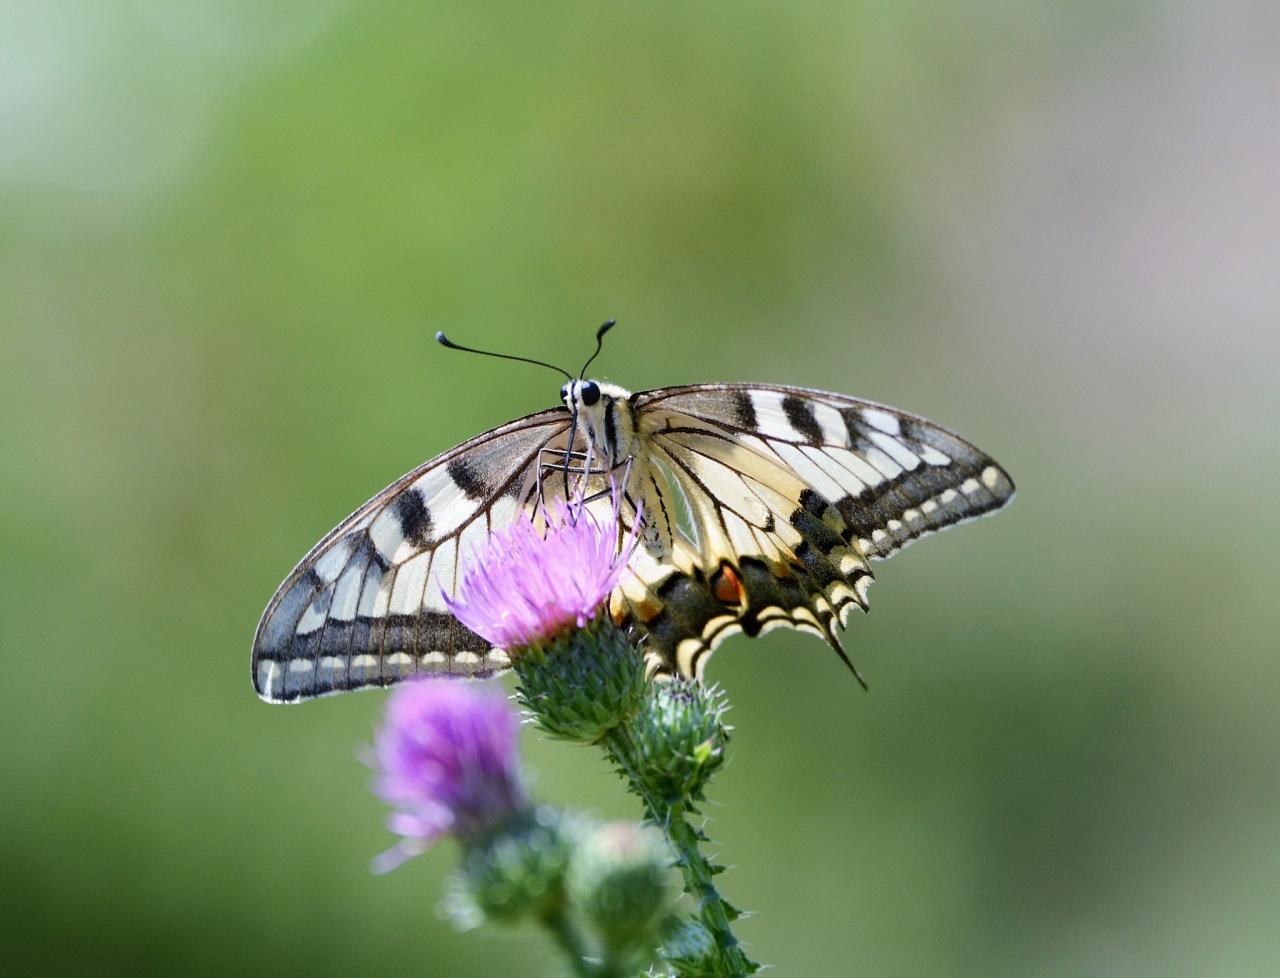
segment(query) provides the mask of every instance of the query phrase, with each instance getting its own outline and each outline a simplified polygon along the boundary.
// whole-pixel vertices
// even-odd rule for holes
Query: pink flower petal
[[[484,545],[468,558],[456,596],[442,595],[448,609],[467,627],[501,649],[516,649],[540,642],[570,626],[583,627],[602,609],[626,572],[637,543],[637,520],[619,548],[620,494],[615,485],[607,512],[602,517],[587,508],[581,499],[555,503],[545,515],[545,533],[540,533],[529,513],[522,511],[510,527],[492,533]]]

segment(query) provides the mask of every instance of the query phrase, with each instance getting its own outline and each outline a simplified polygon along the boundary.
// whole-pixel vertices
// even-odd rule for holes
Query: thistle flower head
[[[373,759],[377,774],[375,792],[396,809],[389,821],[390,829],[403,837],[399,845],[375,861],[375,870],[387,872],[405,859],[422,852],[443,835],[454,835],[465,843],[481,837],[527,809],[528,802],[520,772],[517,750],[518,720],[503,696],[467,684],[445,680],[420,680],[401,685],[392,694],[386,709],[385,721],[375,738]]]
[[[510,650],[539,645],[572,628],[582,628],[598,613],[624,575],[636,544],[636,522],[625,536],[620,530],[620,494],[615,484],[607,507],[598,513],[584,504],[581,490],[571,502],[557,501],[542,511],[545,527],[540,529],[531,514],[522,511],[510,527],[496,531],[470,557],[455,596],[444,595],[447,606],[460,622],[499,648]]]

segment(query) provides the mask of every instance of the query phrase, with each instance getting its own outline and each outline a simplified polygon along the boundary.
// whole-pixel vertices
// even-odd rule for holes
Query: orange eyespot
[[[716,598],[727,605],[738,605],[742,603],[744,595],[744,591],[741,583],[731,565],[723,564],[714,582],[713,591]]]

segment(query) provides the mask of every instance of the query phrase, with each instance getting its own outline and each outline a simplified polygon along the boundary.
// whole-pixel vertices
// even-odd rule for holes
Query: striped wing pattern
[[[631,561],[633,573],[612,596],[612,615],[643,637],[649,667],[654,674],[700,676],[711,651],[734,632],[756,635],[783,625],[814,633],[829,642],[852,668],[834,632],[854,606],[866,610],[872,559],[884,558],[921,536],[994,511],[1012,499],[1014,485],[1000,465],[960,437],[920,417],[855,398],[808,389],[754,384],[712,384],[660,389],[631,395],[629,401],[648,476],[662,484],[657,499],[663,514],[683,512],[685,532],[675,533],[671,553],[658,558],[641,546]],[[539,490],[540,453],[567,451],[571,416],[557,407],[493,429],[418,467],[381,492],[336,527],[300,561],[270,601],[255,634],[251,675],[259,695],[272,702],[289,702],[431,674],[482,678],[508,668],[508,657],[453,619],[441,595],[454,593],[464,560],[492,530],[507,526],[521,508],[532,506]]]
[[[493,429],[420,466],[375,496],[332,531],[303,558],[270,600],[254,638],[252,676],[259,695],[270,701],[288,702],[347,690],[387,684],[422,673],[478,677],[490,675],[508,666],[505,655],[456,621],[443,604],[441,592],[452,594],[461,570],[460,562],[494,529],[504,527],[533,496],[539,451],[567,447],[569,414],[559,407]]]
[[[672,559],[664,564],[641,553],[633,565],[636,575],[615,594],[614,614],[646,631],[649,667],[658,674],[700,675],[710,652],[725,638],[741,630],[752,636],[784,624],[825,638],[848,663],[833,630],[854,606],[866,610],[871,559],[885,558],[921,536],[997,510],[1013,498],[1014,484],[1000,465],[960,437],[920,417],[855,398],[806,389],[766,385],[724,384],[661,389],[635,395],[634,404],[653,459],[665,470],[687,506],[696,540],[678,541]]]

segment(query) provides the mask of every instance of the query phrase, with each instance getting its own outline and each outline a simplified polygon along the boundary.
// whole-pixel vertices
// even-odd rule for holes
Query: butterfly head
[[[604,337],[615,324],[616,320],[608,320],[596,330],[596,349],[583,365],[576,379],[562,368],[540,360],[464,347],[450,341],[442,331],[436,334],[436,341],[447,348],[540,365],[562,374],[567,381],[560,389],[561,400],[573,418],[573,431],[569,439],[572,443],[579,432],[583,432],[596,452],[601,453],[616,465],[623,459],[636,456],[638,451],[634,409],[630,402],[631,393],[618,386],[584,378],[586,371],[601,351]]]
[[[598,382],[591,380],[573,380],[561,386],[560,395],[563,404],[572,411],[576,408],[580,413],[597,406],[602,396],[601,386]]]
[[[588,379],[570,380],[560,390],[561,401],[574,416],[595,449],[616,462],[634,453],[632,415],[628,404],[629,392],[619,386]]]

